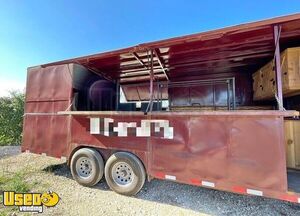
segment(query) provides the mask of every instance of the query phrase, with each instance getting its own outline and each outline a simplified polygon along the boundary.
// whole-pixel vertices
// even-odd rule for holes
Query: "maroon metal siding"
[[[72,92],[72,79],[69,65],[63,65],[59,66],[56,66],[44,68],[37,67],[28,69],[28,74],[26,92],[25,112],[24,121],[23,138],[22,151],[26,151],[26,150],[37,153],[44,153],[48,155],[57,157],[66,156],[68,139],[69,117],[56,115],[58,111],[66,111],[70,105]]]
[[[170,116],[162,117],[170,120],[170,125],[174,127],[174,140],[166,140],[160,137],[151,137],[152,153],[152,166],[151,173],[154,177],[157,172],[161,172],[168,173],[177,177],[178,181],[187,183],[194,179],[203,179],[214,182],[227,182],[227,184],[234,184],[257,188],[283,191],[287,191],[287,183],[285,161],[285,155],[282,126],[283,122],[282,117],[273,117],[255,116],[251,117],[241,116],[233,116],[176,116],[176,118]],[[153,118],[159,118],[154,115]]]
[[[105,150],[118,151],[122,151],[132,152],[140,158],[147,169],[149,164],[148,157],[148,138],[142,137],[138,139],[133,136],[119,138],[115,136],[106,137],[108,136],[90,135],[90,118],[87,116],[78,116],[76,117],[70,116],[71,120],[70,133],[70,142],[67,144],[68,148],[68,156],[72,154],[77,147],[93,147]],[[140,122],[140,120],[146,118],[142,113],[138,116],[131,116],[129,113],[129,116],[114,116],[115,122],[121,121]],[[129,130],[129,134],[133,131]],[[102,153],[106,153],[103,150]]]
[[[72,77],[69,65],[61,65],[57,66],[43,68],[39,67],[29,68],[28,70],[26,90],[26,102],[51,101],[55,100],[56,101],[66,101],[70,99],[72,92]],[[40,111],[49,112],[49,109],[45,109]]]
[[[96,135],[90,134],[89,122],[90,120],[89,116],[72,116],[71,142],[74,148],[81,145],[135,152],[143,152],[150,157],[142,159],[148,169],[148,173],[153,177],[157,177],[157,173],[163,172],[176,177],[178,181],[186,183],[191,183],[191,179],[204,179],[214,182],[220,182],[229,185],[241,185],[253,188],[258,188],[262,190],[268,190],[286,192],[287,186],[284,143],[283,138],[283,118],[278,116],[236,116],[234,114],[228,116],[182,115],[174,115],[168,113],[157,116],[154,114],[150,116],[110,115],[106,115],[92,116],[102,118],[106,117],[114,119],[114,124],[116,127],[118,122],[136,122],[139,127],[140,121],[147,118],[169,120],[170,126],[174,127],[174,139],[166,139],[161,136],[152,133],[151,138],[140,137],[136,137],[135,133],[129,133],[127,137]]]

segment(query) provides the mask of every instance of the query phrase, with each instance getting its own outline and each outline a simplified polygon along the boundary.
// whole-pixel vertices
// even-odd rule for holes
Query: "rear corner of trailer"
[[[27,77],[25,101],[23,129],[22,152],[28,152],[56,157],[66,156],[67,152],[67,145],[69,121],[68,116],[59,116],[56,112],[68,109],[71,103],[72,91],[72,86],[71,84],[72,80],[68,71],[68,65],[62,65],[58,66],[48,67],[44,68],[40,66],[28,68]]]

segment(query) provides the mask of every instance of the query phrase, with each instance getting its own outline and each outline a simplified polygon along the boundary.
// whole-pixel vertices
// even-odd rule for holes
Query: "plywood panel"
[[[300,121],[295,121],[294,126],[294,132],[295,148],[295,160],[296,166],[300,168]]]
[[[286,120],[285,123],[285,137],[286,149],[286,153],[287,167],[292,168],[300,168],[300,121],[298,120]]]
[[[289,48],[285,50],[285,51],[281,53],[281,66],[282,72],[283,92],[283,96],[287,97],[300,94],[300,47],[293,48]],[[274,99],[276,91],[276,79],[275,74],[274,61],[272,60],[253,74],[253,89],[254,93],[253,96],[254,100],[261,100]]]
[[[295,149],[293,127],[293,121],[285,121],[285,135],[286,153],[286,159],[287,167],[291,168],[295,167]]]

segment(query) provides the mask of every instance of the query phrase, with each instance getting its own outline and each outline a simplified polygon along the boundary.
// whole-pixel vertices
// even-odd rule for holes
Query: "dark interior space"
[[[91,71],[86,68],[79,65],[74,65],[73,74],[73,105],[72,107],[73,111],[104,111],[115,110],[116,96],[116,85],[114,82],[106,80],[101,76]]]
[[[287,172],[288,180],[288,190],[293,192],[300,193],[300,186],[299,188],[300,182],[300,170],[290,169],[289,168]]]

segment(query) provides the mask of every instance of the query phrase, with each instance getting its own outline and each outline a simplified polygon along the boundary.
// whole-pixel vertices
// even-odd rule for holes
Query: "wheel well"
[[[74,148],[69,155],[67,162],[67,165],[70,166],[70,163],[73,156],[76,151],[82,148],[87,147],[85,146],[78,146]]]
[[[85,145],[82,145],[75,147],[71,152],[69,155],[67,162],[67,165],[70,166],[70,163],[72,158],[76,151],[78,151],[80,149],[85,148],[89,148],[94,149],[98,151],[102,157],[105,163],[106,159],[107,160],[103,154],[101,150],[102,150],[102,149],[91,146]],[[104,148],[103,150],[105,150]]]

